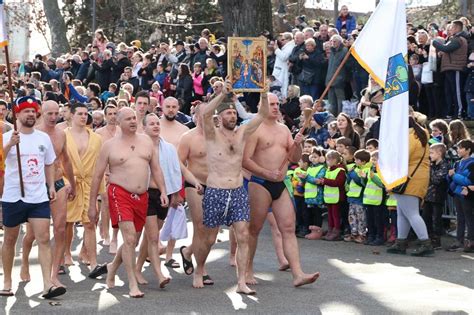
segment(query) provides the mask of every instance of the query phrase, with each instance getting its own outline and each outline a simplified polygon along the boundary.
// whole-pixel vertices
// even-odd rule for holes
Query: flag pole
[[[311,110],[311,114],[309,115],[305,113],[305,117],[307,118],[304,123],[302,127],[298,132],[298,134],[303,134],[306,129],[310,127],[313,114],[316,112],[317,105],[321,103],[326,95],[328,94],[329,90],[342,69],[349,58],[351,54],[351,48],[349,48],[346,54],[333,75],[327,85],[323,92],[317,101],[315,101]],[[294,143],[288,152],[287,156],[280,166],[279,170],[281,170],[289,160],[292,149],[296,146]]]
[[[14,99],[12,79],[11,68],[8,49],[8,44],[4,46],[4,48],[8,80],[8,87],[10,96],[10,100],[12,105],[12,120],[14,128],[14,131],[17,131],[17,127],[16,116],[14,109]],[[21,196],[25,198],[24,185],[22,175],[21,160],[19,144],[16,144],[16,148],[18,168],[20,184]]]

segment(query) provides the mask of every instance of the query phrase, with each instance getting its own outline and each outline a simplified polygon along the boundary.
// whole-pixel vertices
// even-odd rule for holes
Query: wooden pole
[[[7,44],[4,48],[5,54],[7,72],[8,80],[8,87],[10,96],[10,100],[12,105],[11,111],[12,109],[12,117],[14,129],[14,131],[17,131],[16,115],[14,109],[14,99],[12,79],[10,60],[9,59],[8,45]],[[16,148],[18,168],[20,183],[21,196],[25,198],[24,185],[22,175],[21,160],[19,144],[16,144]]]
[[[329,90],[342,69],[349,58],[351,54],[351,49],[349,48],[346,54],[340,64],[331,78],[323,92],[317,101],[315,101],[311,110],[311,114],[308,119],[306,119],[303,126],[298,132],[298,134],[303,134],[306,129],[311,125],[311,119],[312,115],[316,112],[316,105],[321,103],[324,99],[324,97],[328,94]],[[293,144],[293,145],[290,149],[286,158],[282,163],[279,169],[280,170],[282,169],[289,160],[291,152],[296,144]]]

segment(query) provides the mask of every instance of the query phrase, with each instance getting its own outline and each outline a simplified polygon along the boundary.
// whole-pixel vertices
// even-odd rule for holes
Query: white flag
[[[0,0],[0,47],[4,47],[4,46],[8,45],[8,39],[7,34],[5,22],[6,24],[6,22],[4,14],[4,1],[2,0]]]
[[[385,92],[380,124],[379,143],[379,154],[378,171],[386,188],[390,189],[406,181],[408,173],[409,134],[408,127],[408,92],[409,88],[408,71],[406,60],[407,50],[407,44],[405,0],[382,0],[370,17],[351,49],[351,53],[358,61],[383,88]]]

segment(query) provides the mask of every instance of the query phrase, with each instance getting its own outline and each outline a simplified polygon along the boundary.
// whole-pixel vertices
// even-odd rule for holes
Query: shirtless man
[[[181,173],[197,190],[202,191],[202,186],[193,175],[179,160],[175,147],[160,137],[160,121],[156,114],[152,113],[146,115],[143,122],[145,132],[152,140],[156,151],[157,150],[161,168],[165,179],[165,185],[171,207],[177,208],[178,204],[179,191],[181,190]],[[143,238],[140,247],[140,253],[137,261],[136,272],[137,280],[139,284],[148,284],[142,275],[141,271],[147,255],[150,259],[151,263],[160,283],[161,288],[163,282],[169,282],[169,278],[165,278],[162,274],[161,269],[158,248],[160,231],[168,214],[168,207],[164,207],[160,206],[159,198],[161,194],[157,184],[152,178],[148,190],[148,208],[145,229],[146,237]]]
[[[208,174],[206,147],[202,122],[202,112],[205,104],[196,105],[194,114],[196,127],[183,134],[179,142],[178,149],[178,154],[182,163],[186,165],[188,170],[197,178],[201,185],[205,187],[204,183],[206,183]],[[187,246],[180,247],[184,272],[189,276],[194,272],[194,268],[191,257],[194,252],[194,247],[208,237],[208,235],[203,223],[203,207],[202,209],[203,194],[199,193],[191,183],[185,181],[184,186],[193,226],[193,236],[191,245]],[[208,274],[204,265],[203,272],[203,285],[211,285],[214,283]]]
[[[179,110],[179,103],[177,99],[173,97],[167,97],[163,102],[162,108],[163,112],[162,118],[160,120],[161,131],[160,134],[163,139],[173,145],[177,148],[182,135],[190,129],[176,120],[176,116]],[[178,263],[172,259],[172,256],[176,241],[174,240],[169,240],[166,249],[166,254],[165,263],[167,267],[174,268],[180,268],[179,263]],[[182,203],[184,198],[178,195],[177,204]]]
[[[66,207],[67,199],[72,200],[75,196],[75,180],[72,165],[67,152],[65,132],[56,127],[57,118],[59,114],[59,105],[54,101],[45,101],[42,106],[42,116],[44,117],[42,123],[35,128],[49,135],[56,155],[56,159],[53,165],[55,170],[55,180],[56,200],[50,203],[51,212],[53,223],[53,228],[55,244],[53,248],[52,263],[51,282],[56,286],[65,286],[58,280],[58,274],[65,274],[66,270],[61,264],[64,258],[66,231],[66,219],[67,211]],[[20,276],[21,280],[26,282],[30,281],[29,266],[28,258],[31,250],[34,239],[34,235],[28,223],[26,233],[23,239],[22,246],[22,260]],[[63,175],[68,179],[69,185],[65,186]]]
[[[277,96],[271,93],[268,97],[270,105],[270,114],[247,142],[244,153],[243,166],[253,174],[249,184],[250,208],[251,208],[249,245],[250,255],[247,278],[247,284],[257,284],[254,274],[253,261],[257,245],[257,239],[265,221],[269,207],[271,207],[283,239],[283,249],[290,266],[293,277],[293,285],[297,287],[314,282],[319,277],[319,273],[306,274],[301,270],[298,245],[295,233],[295,211],[289,194],[283,181],[286,175],[287,165],[283,169],[279,169],[283,159],[286,159],[290,150],[290,161],[296,163],[301,158],[301,143],[303,138],[300,134],[293,140],[290,132],[286,126],[277,122],[279,115],[279,102]]]
[[[107,192],[100,194],[101,198],[101,207],[100,211],[101,221],[101,235],[103,239],[103,246],[109,246],[109,253],[115,255],[117,250],[117,243],[118,229],[113,229],[112,241],[110,240],[109,229],[109,223],[110,219],[108,201]],[[106,126],[99,128],[95,132],[101,136],[103,143],[120,133],[120,129],[117,125],[117,114],[118,110],[115,105],[107,105],[104,109],[105,118]],[[108,172],[106,171],[105,175],[106,183],[108,182]]]
[[[113,262],[102,266],[94,276],[98,276],[107,272],[106,284],[112,289],[115,285],[115,273],[123,261],[125,266],[129,282],[129,293],[131,298],[140,298],[145,295],[139,289],[135,273],[135,249],[142,229],[146,222],[148,203],[148,197],[147,190],[149,185],[150,171],[151,177],[156,184],[161,193],[159,200],[162,207],[167,207],[168,201],[164,180],[158,161],[157,152],[151,139],[147,135],[137,134],[137,116],[132,109],[125,107],[118,112],[118,120],[122,131],[120,135],[111,139],[103,145],[96,167],[92,183],[89,210],[90,221],[95,222],[97,215],[97,208],[95,200],[99,190],[99,186],[107,166],[110,168],[108,194],[111,220],[113,226],[119,226],[124,242],[119,248]]]
[[[261,94],[261,104],[258,114],[247,124],[236,129],[237,117],[237,112],[233,103],[227,94],[231,93],[231,82],[226,82],[223,92],[217,96],[203,109],[203,124],[207,155],[208,169],[207,186],[203,201],[203,222],[210,237],[195,245],[194,252],[197,263],[193,284],[197,288],[203,287],[202,277],[204,264],[211,248],[214,243],[218,233],[220,225],[224,224],[233,226],[238,244],[237,257],[237,292],[244,294],[255,294],[255,291],[249,288],[246,283],[246,271],[248,260],[248,250],[249,202],[247,192],[243,186],[242,165],[243,152],[246,140],[258,127],[268,115],[268,102],[266,93]],[[214,124],[213,117],[216,110],[220,123],[217,129]]]
[[[66,246],[65,264],[72,264],[71,250],[71,246],[73,235],[73,226],[75,222],[82,222],[84,229],[84,245],[79,256],[79,260],[86,264],[89,264],[92,271],[97,267],[96,238],[96,222],[91,222],[87,215],[92,177],[95,167],[96,161],[102,145],[102,141],[99,135],[96,134],[86,127],[88,115],[87,106],[81,103],[77,103],[71,108],[72,118],[72,127],[65,130],[67,145],[67,151],[73,166],[74,174],[76,181],[76,196],[73,200],[68,202],[67,207]]]
[[[0,100],[0,121],[2,121],[2,134],[7,132],[13,129],[13,125],[7,121],[5,119],[8,113],[7,104],[4,100]]]
[[[71,127],[72,117],[73,116],[71,112],[71,104],[67,103],[63,105],[63,117],[64,121],[58,124],[57,125],[58,129],[60,130],[64,130],[69,127]]]

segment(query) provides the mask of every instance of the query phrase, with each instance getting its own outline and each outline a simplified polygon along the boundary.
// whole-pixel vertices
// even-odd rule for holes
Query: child
[[[339,204],[341,202],[345,202],[346,198],[345,192],[346,172],[342,157],[337,151],[331,150],[326,155],[326,163],[328,167],[324,178],[316,180],[316,184],[324,185],[323,195],[325,204],[327,205],[328,211],[328,231],[325,237],[325,240],[332,241],[340,240],[341,222]]]
[[[354,155],[357,150],[358,149],[352,146],[348,146],[344,151],[343,156],[346,166],[347,170],[349,171],[353,169],[355,165],[354,159]]]
[[[316,184],[317,179],[324,178],[326,171],[326,167],[324,154],[324,150],[321,148],[314,148],[312,153],[310,156],[311,166],[308,168],[305,179],[304,196],[307,207],[307,216],[305,216],[305,222],[311,232],[305,236],[305,238],[314,240],[321,238],[322,215],[324,203],[323,192],[323,186]]]
[[[365,175],[371,166],[370,159],[370,153],[366,150],[359,150],[354,154],[355,166],[352,170],[348,171],[347,180],[349,187],[347,194],[347,198],[349,205],[349,210],[348,219],[351,230],[351,234],[346,237],[343,241],[353,241],[360,244],[364,243],[366,235],[366,210],[363,204],[363,192],[365,184],[364,183]]]
[[[326,112],[318,112],[313,115],[312,126],[309,136],[314,139],[315,139],[318,145],[324,148],[327,148],[328,146],[329,133],[326,124],[327,118],[328,120],[329,114]]]
[[[155,81],[158,82],[159,86],[162,87],[165,85],[165,80],[167,76],[167,73],[164,68],[162,63],[160,61],[157,66],[157,72],[154,77]]]
[[[335,145],[336,151],[342,155],[343,154],[345,149],[353,144],[352,143],[352,142],[349,138],[345,137],[341,137],[336,140]]]
[[[395,243],[397,236],[397,202],[395,198],[392,193],[387,193],[386,195],[385,204],[387,208],[388,213],[388,217],[389,237],[387,241],[387,246],[391,246]]]
[[[372,165],[365,175],[366,181],[363,197],[363,203],[367,210],[367,216],[368,236],[366,242],[363,244],[374,246],[379,246],[385,244],[385,223],[387,216],[387,209],[384,203],[384,186],[377,173],[376,167],[378,162],[378,151],[371,152],[371,161]]]
[[[456,250],[463,246],[465,233],[465,228],[467,225],[467,239],[464,245],[464,252],[470,252],[474,251],[474,227],[473,204],[471,200],[467,199],[463,192],[465,191],[464,187],[468,187],[474,185],[474,181],[471,180],[474,169],[474,157],[471,156],[474,149],[474,145],[473,140],[465,139],[460,141],[459,140],[457,152],[461,160],[455,163],[454,169],[449,170],[448,175],[448,180],[450,184],[450,191],[455,194],[454,198],[457,215],[457,240],[447,250]]]
[[[308,154],[308,156],[312,153],[313,147],[316,147],[317,145],[316,140],[312,138],[308,138],[304,140],[303,147],[303,151],[302,149],[303,154]]]
[[[308,154],[302,154],[301,158],[299,162],[299,167],[295,169],[292,182],[294,190],[294,196],[296,211],[297,237],[303,238],[309,233],[309,229],[304,227],[303,220],[303,214],[306,210],[306,206],[304,196],[304,178],[306,177],[306,173],[310,163]]]
[[[163,93],[161,91],[160,83],[156,81],[152,84],[151,88],[150,97],[153,97],[157,99],[158,101],[158,105],[161,107],[163,105],[164,97]]]
[[[368,139],[366,143],[366,150],[370,152],[371,153],[377,150],[378,150],[379,143],[377,139]]]
[[[444,207],[444,203],[447,198],[447,178],[449,167],[448,163],[445,159],[447,148],[443,143],[435,143],[430,146],[430,151],[429,151],[431,163],[430,172],[430,179],[428,189],[422,214],[424,220],[427,226],[428,232],[434,248],[441,248],[441,238],[443,230],[442,223],[442,215]]]
[[[117,86],[117,84],[113,83],[111,83],[110,82],[108,91],[104,91],[100,96],[100,100],[105,104],[109,98],[114,97],[116,96]]]

